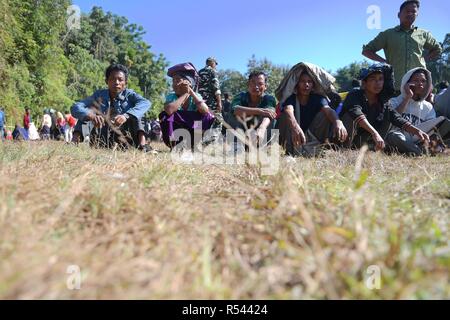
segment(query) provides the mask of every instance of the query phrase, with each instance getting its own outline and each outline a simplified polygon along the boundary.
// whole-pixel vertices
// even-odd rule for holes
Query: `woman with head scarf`
[[[194,134],[195,130],[201,130],[202,133],[210,129],[215,120],[214,116],[210,111],[200,94],[196,92],[198,81],[198,73],[194,66],[190,63],[183,63],[174,66],[168,70],[168,75],[173,81],[172,85],[173,91],[166,98],[163,112],[159,115],[163,139],[166,145],[172,149],[183,140],[191,140],[184,142],[193,147],[194,145]]]

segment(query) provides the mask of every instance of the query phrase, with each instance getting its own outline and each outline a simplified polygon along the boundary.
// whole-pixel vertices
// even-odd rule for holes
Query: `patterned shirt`
[[[199,84],[199,92],[205,101],[205,102],[211,110],[217,110],[217,101],[216,96],[221,95],[219,79],[218,78],[218,74],[216,70],[209,66],[207,66],[199,71],[199,78],[200,76]]]

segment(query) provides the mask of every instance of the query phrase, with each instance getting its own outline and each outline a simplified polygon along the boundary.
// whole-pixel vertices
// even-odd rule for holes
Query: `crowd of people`
[[[31,115],[30,109],[26,107],[22,123],[16,123],[12,130],[8,130],[5,125],[6,123],[6,116],[3,110],[0,107],[0,131],[2,140],[29,140],[33,141],[40,140],[63,140],[67,142],[72,142],[72,133],[77,121],[68,110],[63,114],[62,112],[52,109],[47,109],[43,110],[42,118],[35,122]],[[37,122],[40,127],[35,127]]]
[[[447,82],[439,84],[437,95],[433,94],[433,79],[425,63],[442,55],[442,48],[429,32],[414,26],[420,7],[420,1],[410,0],[401,5],[398,16],[400,20],[399,26],[384,31],[364,47],[362,54],[377,63],[361,70],[359,79],[354,81],[353,90],[343,96],[338,94],[334,86],[335,78],[318,65],[302,62],[293,67],[284,78],[275,92],[275,96],[267,94],[268,76],[263,72],[256,71],[249,74],[247,88],[232,98],[226,93],[223,100],[216,68],[218,63],[214,57],[207,58],[205,67],[198,72],[193,63],[182,63],[169,68],[168,75],[172,80],[172,91],[167,95],[163,110],[152,126],[144,117],[151,107],[151,102],[127,87],[129,74],[128,69],[124,65],[114,64],[106,69],[105,80],[108,88],[97,91],[90,97],[73,105],[70,112],[63,114],[54,110],[45,110],[40,135],[42,139],[63,139],[68,142],[80,143],[88,137],[91,144],[109,148],[120,146],[126,148],[133,146],[145,152],[152,151],[147,139],[161,139],[171,149],[185,142],[186,137],[177,133],[179,128],[188,133],[191,143],[188,148],[195,148],[195,132],[203,132],[201,143],[206,144],[222,141],[226,128],[234,133],[254,131],[257,145],[266,138],[271,141],[277,140],[290,156],[315,156],[325,147],[346,148],[359,148],[365,144],[374,150],[386,150],[414,156],[419,156],[429,151],[440,152],[445,149],[445,141],[450,138],[450,93]],[[23,130],[29,132],[32,118],[26,109]],[[241,139],[235,139],[234,147],[237,153],[240,143],[247,144]],[[4,115],[0,110],[0,132],[3,132]],[[384,49],[386,60],[376,53]]]

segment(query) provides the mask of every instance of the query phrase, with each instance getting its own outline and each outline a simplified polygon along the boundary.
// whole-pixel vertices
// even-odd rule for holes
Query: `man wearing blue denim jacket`
[[[144,114],[151,108],[151,102],[144,98],[132,90],[126,88],[129,74],[127,67],[117,64],[109,66],[106,72],[106,82],[109,89],[98,90],[90,97],[73,105],[71,109],[72,115],[79,120],[74,130],[74,135],[73,140],[77,143],[83,141],[85,137],[89,135],[91,144],[97,144],[106,147],[112,147],[113,143],[127,144],[131,144],[147,152],[145,133],[143,122]]]

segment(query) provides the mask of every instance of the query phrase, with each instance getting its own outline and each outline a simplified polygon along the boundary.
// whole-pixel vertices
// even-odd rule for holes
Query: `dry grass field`
[[[414,159],[368,152],[358,161],[359,153],[352,151],[327,151],[324,157],[313,159],[281,159],[279,173],[263,177],[258,166],[242,165],[236,166],[174,164],[167,149],[161,145],[155,145],[159,155],[142,154],[136,151],[120,152],[92,149],[85,145],[73,146],[50,141],[46,143],[0,143],[0,299],[433,299],[449,299],[450,243],[450,156]],[[369,266],[376,266],[381,271],[381,288],[368,289]],[[80,290],[70,290],[71,276],[68,272],[70,266],[78,266],[81,272]]]

